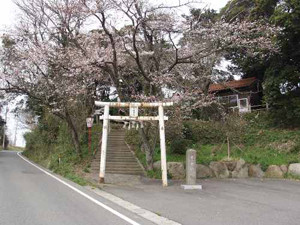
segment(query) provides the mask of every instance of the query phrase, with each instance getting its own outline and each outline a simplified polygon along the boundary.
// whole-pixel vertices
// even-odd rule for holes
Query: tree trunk
[[[146,157],[147,171],[152,170],[153,170],[153,159],[154,149],[152,149],[148,140],[145,133],[144,128],[140,128],[139,131],[140,136],[142,137],[143,145],[145,152]]]
[[[82,154],[79,141],[79,136],[76,128],[68,112],[66,112],[66,120],[69,128],[71,132],[72,138],[73,143],[75,148],[76,153],[81,157],[82,157]]]

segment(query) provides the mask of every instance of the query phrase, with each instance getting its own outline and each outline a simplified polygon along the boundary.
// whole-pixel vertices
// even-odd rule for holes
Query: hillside
[[[268,119],[268,113],[252,113],[237,117],[232,117],[228,127],[222,122],[210,121],[212,122],[198,121],[184,121],[184,139],[172,137],[168,137],[168,151],[167,160],[175,162],[185,162],[185,150],[192,148],[197,150],[197,163],[207,165],[212,161],[218,161],[228,157],[228,146],[226,132],[230,138],[230,158],[243,158],[247,163],[254,164],[260,164],[264,171],[270,165],[279,165],[300,162],[300,133],[299,129],[294,129],[274,127]],[[137,139],[132,137],[137,135],[135,131],[128,132],[127,140],[135,146],[136,152],[142,162],[145,164],[145,156],[139,149],[139,143]],[[154,161],[160,161],[160,156],[159,147],[157,146],[154,153]]]

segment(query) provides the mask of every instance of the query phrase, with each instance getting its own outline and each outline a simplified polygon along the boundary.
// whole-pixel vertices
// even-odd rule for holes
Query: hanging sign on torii
[[[143,103],[107,102],[102,102],[96,101],[95,105],[99,107],[104,107],[104,114],[99,118],[103,120],[102,142],[101,151],[100,169],[99,178],[101,183],[104,183],[106,161],[107,143],[109,127],[109,120],[124,121],[142,122],[143,121],[159,121],[160,144],[161,154],[161,162],[162,178],[163,186],[168,186],[167,175],[166,151],[165,134],[165,130],[164,121],[169,119],[164,116],[164,107],[173,106],[173,102],[165,102],[147,103]],[[138,108],[155,108],[158,107],[158,116],[138,116]],[[129,116],[115,116],[109,115],[109,111],[110,107],[119,108],[129,108]]]

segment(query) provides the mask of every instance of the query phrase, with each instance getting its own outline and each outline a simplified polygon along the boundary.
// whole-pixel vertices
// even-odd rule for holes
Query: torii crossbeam
[[[162,182],[164,187],[168,186],[167,175],[166,150],[165,135],[165,131],[164,120],[168,120],[168,117],[164,117],[164,107],[172,106],[174,102],[164,102],[146,103],[140,102],[142,103],[116,102],[102,102],[96,101],[95,105],[99,107],[104,107],[104,114],[99,118],[103,120],[102,142],[101,151],[101,155],[100,168],[99,179],[100,183],[104,183],[106,160],[107,144],[108,134],[109,120],[132,121],[152,121],[156,120],[159,121],[160,140],[161,158]],[[110,116],[109,111],[110,107],[121,108],[130,108],[130,116]],[[158,107],[158,116],[138,116],[138,108],[155,108]]]

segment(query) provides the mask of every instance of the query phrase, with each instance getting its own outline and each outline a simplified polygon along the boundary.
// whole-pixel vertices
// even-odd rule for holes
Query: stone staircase
[[[121,128],[117,129],[116,128],[111,130],[108,136],[107,156],[106,159],[106,174],[114,174],[135,175],[144,175],[144,170],[141,165],[138,161],[125,142],[125,130]],[[101,153],[102,152],[98,151],[95,156],[92,162],[91,167],[93,174],[99,174],[100,163]]]

